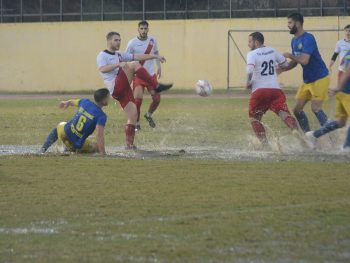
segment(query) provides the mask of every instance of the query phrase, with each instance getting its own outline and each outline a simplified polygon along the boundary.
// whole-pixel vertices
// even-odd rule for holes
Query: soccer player
[[[328,133],[337,129],[345,126],[348,118],[350,115],[350,51],[348,51],[343,59],[342,71],[344,72],[339,81],[338,88],[329,90],[329,94],[332,96],[336,94],[336,116],[337,120],[327,122],[324,126],[319,129],[315,131],[311,131],[306,133],[307,142],[311,148],[315,148],[316,142],[318,138]],[[346,139],[343,148],[346,152],[350,152],[350,128],[349,126],[347,133]]]
[[[298,121],[301,128],[304,132],[310,131],[309,122],[307,116],[303,110],[308,101],[311,101],[311,108],[322,127],[327,122],[328,118],[324,111],[322,109],[323,102],[328,98],[328,90],[330,79],[328,75],[328,70],[319,52],[315,37],[311,34],[304,31],[303,26],[304,19],[302,15],[298,13],[294,13],[288,16],[288,26],[290,33],[294,35],[291,43],[292,49],[292,53],[284,53],[284,56],[290,60],[288,67],[282,69],[282,71],[287,71],[293,69],[299,64],[303,67],[303,79],[304,83],[300,86],[296,95],[296,104],[293,110],[295,116]]]
[[[276,113],[292,131],[294,135],[300,137],[296,120],[291,115],[288,108],[285,95],[281,89],[277,79],[277,73],[275,68],[278,64],[282,68],[287,67],[288,63],[285,57],[279,53],[274,49],[270,47],[264,46],[264,36],[259,32],[250,33],[248,40],[248,45],[251,50],[247,56],[247,88],[252,90],[249,103],[249,115],[252,127],[256,135],[261,142],[263,146],[269,146],[265,129],[261,121],[264,114],[269,110],[270,110]]]
[[[149,29],[149,25],[147,21],[142,21],[138,23],[138,36],[134,38],[129,41],[126,49],[126,53],[139,54],[152,54],[159,55],[158,45],[156,40],[153,36],[148,36]],[[141,79],[139,77],[135,76],[133,80],[133,85],[135,101],[138,115],[137,119],[136,130],[141,130],[140,121],[140,111],[143,99],[144,91],[145,88],[150,89],[151,87]],[[152,115],[156,110],[160,103],[160,96],[159,92],[152,95],[152,101],[149,107],[148,111],[144,116],[147,121],[152,128],[156,128],[156,124],[153,119]],[[159,60],[155,60],[157,68],[157,72],[155,73],[154,60],[147,61],[140,61],[140,63],[157,82],[157,77],[160,78],[161,76],[161,64]]]
[[[156,59],[163,63],[166,59],[162,56],[154,54],[140,54],[122,53],[116,52],[120,49],[121,39],[120,33],[115,32],[111,32],[106,35],[107,43],[107,49],[99,53],[97,57],[97,65],[105,84],[113,98],[119,101],[121,106],[127,115],[128,119],[125,129],[126,139],[126,149],[136,149],[134,143],[135,131],[135,127],[137,120],[137,110],[132,90],[130,84],[135,75],[149,86],[152,95],[159,93],[172,87],[172,85],[159,84],[146,70],[139,62],[130,62],[133,61],[140,61]]]
[[[71,106],[79,107],[72,120],[68,122],[62,122],[58,124],[58,126],[51,131],[42,147],[41,152],[43,153],[47,151],[49,147],[59,139],[62,141],[67,149],[72,152],[85,153],[99,152],[102,156],[106,154],[105,150],[104,135],[104,128],[106,123],[107,117],[102,108],[108,105],[109,97],[109,90],[105,88],[95,91],[94,96],[94,102],[88,99],[73,100],[63,101],[59,104],[59,108],[65,109]],[[88,136],[92,134],[96,128],[96,143],[94,143],[88,139]]]
[[[338,69],[338,82],[339,82],[343,72],[342,62],[345,55],[350,49],[350,25],[348,25],[344,27],[345,38],[341,40],[337,41],[334,53],[331,59],[329,66],[329,70],[331,71],[332,67],[334,64],[338,56],[339,56],[339,61],[340,61]]]

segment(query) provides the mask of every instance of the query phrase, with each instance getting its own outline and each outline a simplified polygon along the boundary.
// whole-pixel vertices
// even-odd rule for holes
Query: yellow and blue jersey
[[[306,32],[297,38],[293,37],[291,44],[292,50],[293,55],[298,56],[302,54],[302,53],[310,55],[310,59],[308,65],[302,65],[303,71],[303,77],[304,83],[311,83],[321,79],[328,75],[328,70],[321,56],[315,39],[313,35],[307,32]]]
[[[350,51],[348,51],[344,57],[342,61],[342,63],[341,65],[344,72],[347,72],[345,71],[350,70],[349,68],[350,66]],[[350,94],[350,80],[349,78],[346,82],[344,87],[343,88],[342,92],[347,93],[345,94]]]
[[[75,100],[75,104],[79,107],[75,115],[72,120],[65,125],[64,130],[67,138],[71,142],[75,149],[81,149],[87,137],[93,133],[97,125],[105,126],[107,119],[106,115],[99,106],[98,106],[93,102],[88,99]]]

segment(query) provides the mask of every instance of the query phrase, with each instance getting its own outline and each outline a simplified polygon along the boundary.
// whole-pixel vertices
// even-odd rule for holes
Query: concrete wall
[[[119,31],[122,36],[122,50],[124,50],[128,40],[137,34],[137,23],[133,21],[114,21],[110,22],[85,22],[0,24],[0,91],[75,91],[93,89],[104,86],[96,68],[96,55],[106,47],[105,34],[109,31]],[[215,88],[226,88],[227,47],[227,30],[232,29],[248,29],[252,31],[259,29],[286,29],[286,18],[267,18],[265,19],[182,20],[150,21],[150,34],[158,39],[161,53],[166,56],[167,62],[163,67],[164,81],[174,81],[177,88],[192,88],[197,79],[208,79]],[[349,17],[311,17],[306,19],[305,28],[341,28],[350,21]],[[335,43],[342,34],[326,32],[316,34],[321,51],[327,63],[333,52]],[[290,42],[291,36],[287,33],[266,33],[266,44],[276,47],[281,52],[290,51]],[[235,50],[230,57],[233,62],[231,85],[238,86],[244,83],[244,63]],[[281,75],[282,85],[297,86],[301,80],[300,70]],[[235,38],[244,53],[248,51],[246,46],[247,33],[234,33]]]

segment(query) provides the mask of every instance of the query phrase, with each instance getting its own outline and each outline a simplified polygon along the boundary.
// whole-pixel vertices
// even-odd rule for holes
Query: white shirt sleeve
[[[247,74],[251,74],[254,70],[255,66],[255,57],[252,52],[249,52],[247,55],[247,61],[246,70]]]
[[[334,52],[338,54],[341,52],[341,46],[340,48],[341,44],[340,41],[337,41],[336,46]]]
[[[134,55],[131,53],[123,52],[125,53],[120,53],[121,57],[121,62],[125,62],[134,61]]]
[[[103,54],[104,53],[99,53],[97,57],[97,65],[98,69],[99,69],[104,66],[108,64],[108,62],[106,58]]]
[[[135,53],[134,50],[132,43],[132,40],[130,40],[127,45],[125,52],[125,53],[129,53],[134,54]]]
[[[283,55],[276,51],[275,52],[275,56],[276,62],[280,65],[282,65],[287,62],[287,60]]]

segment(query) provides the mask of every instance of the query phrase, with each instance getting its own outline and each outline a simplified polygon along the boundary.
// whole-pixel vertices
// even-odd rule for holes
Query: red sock
[[[140,118],[140,112],[143,99],[141,98],[135,98],[135,102],[137,110],[137,114],[138,114],[137,118],[137,122],[139,122]]]
[[[261,142],[267,142],[266,133],[265,129],[261,122],[257,120],[255,120],[251,122],[252,127],[256,135]]]
[[[294,129],[298,129],[297,123],[295,119],[295,118],[292,117],[292,116],[288,116],[283,120],[288,127],[293,130]]]
[[[158,107],[160,103],[160,93],[155,93],[157,94],[152,95],[152,103],[150,104],[148,112],[151,114],[153,114]]]
[[[136,76],[147,83],[149,87],[151,87],[153,90],[157,88],[158,85],[156,80],[149,74],[145,68],[141,67],[135,72],[135,74]]]
[[[128,123],[125,127],[126,142],[127,146],[132,146],[134,145],[135,129],[135,125],[129,124]]]

